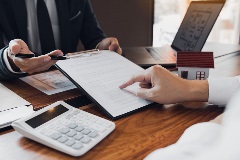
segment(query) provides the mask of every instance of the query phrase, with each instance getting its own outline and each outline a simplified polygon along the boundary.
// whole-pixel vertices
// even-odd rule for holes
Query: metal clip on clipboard
[[[84,51],[76,52],[66,54],[67,57],[70,58],[75,58],[84,57],[88,57],[92,55],[94,55],[100,53],[100,50],[98,49],[91,49],[93,50],[88,50]]]

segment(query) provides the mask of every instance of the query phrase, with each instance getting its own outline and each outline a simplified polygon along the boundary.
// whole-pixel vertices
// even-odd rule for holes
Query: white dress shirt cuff
[[[8,54],[8,49],[7,47],[4,51],[3,55],[3,59],[6,65],[7,69],[11,72],[17,74],[21,74],[26,72],[15,72],[12,68],[8,60],[8,56],[7,58]]]
[[[233,77],[215,78],[210,78],[208,79],[209,87],[209,97],[208,102],[213,104],[220,105],[226,105],[227,103],[230,99],[240,88],[240,76],[236,76],[238,77]]]
[[[95,49],[98,49],[99,44],[100,46],[100,41],[96,46]]]

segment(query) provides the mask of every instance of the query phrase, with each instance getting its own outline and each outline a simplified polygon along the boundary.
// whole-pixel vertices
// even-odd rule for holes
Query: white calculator
[[[110,121],[89,113],[73,107],[69,105],[62,101],[61,100],[30,115],[12,123],[13,128],[18,132],[24,136],[28,138],[60,151],[73,156],[80,156],[84,154],[88,151],[115,129],[115,124]]]

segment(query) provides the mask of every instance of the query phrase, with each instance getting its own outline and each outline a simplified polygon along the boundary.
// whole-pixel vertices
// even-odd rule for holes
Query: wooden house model
[[[178,52],[177,55],[177,63],[178,73],[179,77],[181,77],[185,79],[193,80],[197,79],[198,80],[203,80],[208,78],[209,74],[209,70],[210,68],[214,68],[214,59],[213,52]]]

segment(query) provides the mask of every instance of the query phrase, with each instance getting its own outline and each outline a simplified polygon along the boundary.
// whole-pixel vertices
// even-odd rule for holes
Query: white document
[[[10,123],[18,119],[28,115],[34,112],[33,109],[33,108],[30,103],[19,96],[4,86],[5,85],[0,84],[0,101],[1,99],[0,108],[0,128],[2,128],[10,125]]]
[[[1,112],[0,113],[0,128],[6,127],[10,125],[12,122],[17,120],[21,118],[29,115],[35,112],[36,111],[34,111],[32,106],[21,106],[11,109]]]
[[[114,118],[135,110],[152,103],[152,102],[142,99],[141,99],[130,93],[126,90],[135,90],[139,88],[138,84],[134,84],[125,90],[120,89],[119,86],[129,78],[135,73],[143,70],[143,69],[130,61],[114,52],[108,51],[99,51],[85,56],[73,57],[65,61],[58,61],[57,65],[77,83],[107,111]]]
[[[46,72],[38,74],[25,77],[24,77],[20,79],[32,86],[43,92],[48,95],[50,95],[58,93],[75,88],[76,88],[76,86],[60,72],[57,70],[54,71]]]

